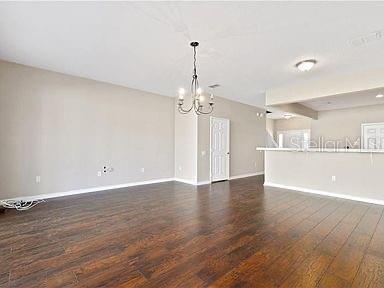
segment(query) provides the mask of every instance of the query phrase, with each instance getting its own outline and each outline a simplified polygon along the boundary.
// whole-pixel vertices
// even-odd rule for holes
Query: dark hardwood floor
[[[0,287],[332,287],[384,287],[384,227],[383,206],[379,206],[276,189],[264,189],[261,177],[251,177],[196,188],[185,184],[171,182],[123,189],[50,200],[26,212],[8,211],[0,215]]]

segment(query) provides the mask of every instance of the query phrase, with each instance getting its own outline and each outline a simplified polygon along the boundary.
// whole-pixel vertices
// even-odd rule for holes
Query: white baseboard
[[[162,178],[160,179],[156,179],[144,181],[127,183],[114,185],[102,186],[86,188],[61,192],[45,194],[42,194],[34,196],[19,197],[10,199],[4,199],[7,200],[19,200],[30,201],[42,199],[45,199],[61,197],[75,195],[79,194],[97,192],[106,190],[110,190],[129,187],[136,186],[152,184],[165,182],[174,181],[174,178]]]
[[[195,186],[211,184],[211,181],[207,180],[208,181],[202,181],[196,182],[192,180],[189,180],[178,178],[173,179],[178,182],[187,183],[185,184],[195,185]],[[234,176],[232,176],[228,179],[231,180],[243,178],[255,176],[264,175],[264,171],[260,171],[262,172],[251,173]]]
[[[231,176],[230,179],[231,180],[243,178],[262,175],[264,174],[264,171],[259,171],[261,172],[252,173],[244,174],[235,176]]]
[[[368,198],[349,195],[345,194],[341,194],[319,190],[312,189],[301,187],[283,185],[275,183],[267,182],[265,182],[264,185],[265,186],[278,188],[297,191],[302,192],[315,194],[339,198],[356,201],[380,205],[384,205],[384,200],[374,199]]]
[[[209,181],[202,181],[198,182],[191,180],[184,179],[180,178],[174,178],[174,181],[179,182],[180,182],[191,185],[197,186],[209,184],[212,182]]]
[[[174,178],[173,180],[177,182],[179,182],[192,185],[197,185],[197,182],[193,180],[178,178]]]
[[[202,185],[206,185],[212,183],[209,181],[202,181],[198,182],[179,178],[162,178],[160,179],[156,179],[144,181],[119,184],[115,185],[101,186],[86,188],[54,193],[42,194],[38,195],[12,198],[0,200],[0,201],[11,200],[16,200],[31,201],[35,200],[55,198],[68,196],[80,194],[96,192],[108,190],[112,190],[122,188],[144,185],[160,183],[165,182],[175,181],[184,183],[196,186]],[[231,177],[231,179],[235,179],[264,174],[261,171],[260,173],[256,173],[240,175],[239,176]]]
[[[203,185],[211,184],[211,181],[207,180],[209,181],[203,181],[197,182],[197,184],[198,186]]]

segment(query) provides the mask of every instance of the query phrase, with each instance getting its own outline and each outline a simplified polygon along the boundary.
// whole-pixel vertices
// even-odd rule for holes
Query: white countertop
[[[348,149],[342,148],[338,149],[326,148],[312,148],[306,149],[286,148],[273,148],[261,147],[257,147],[257,150],[262,151],[275,151],[296,152],[315,152],[336,153],[384,153],[383,149],[379,150],[361,149]]]

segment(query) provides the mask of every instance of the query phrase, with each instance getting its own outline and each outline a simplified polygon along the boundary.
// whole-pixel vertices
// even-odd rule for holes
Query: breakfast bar
[[[264,186],[274,187],[324,195],[378,204],[384,204],[384,191],[382,183],[384,176],[384,150],[352,149],[314,149],[266,148],[261,147],[257,149],[265,153],[265,181]]]

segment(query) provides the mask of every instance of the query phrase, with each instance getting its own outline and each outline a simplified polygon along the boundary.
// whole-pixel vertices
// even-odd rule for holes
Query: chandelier
[[[190,44],[193,48],[193,71],[191,87],[191,98],[192,102],[190,108],[184,108],[183,106],[184,102],[185,90],[186,89],[180,88],[179,92],[178,103],[178,109],[181,114],[186,114],[193,110],[198,115],[206,114],[210,114],[213,110],[213,104],[214,106],[213,97],[213,93],[211,93],[209,99],[208,108],[204,107],[205,97],[203,91],[199,85],[196,66],[196,47],[200,44],[197,42],[191,42]]]

